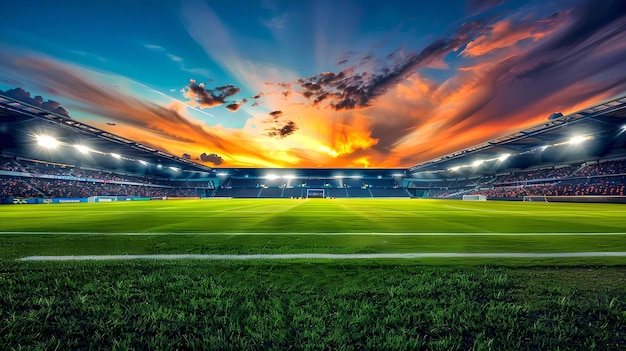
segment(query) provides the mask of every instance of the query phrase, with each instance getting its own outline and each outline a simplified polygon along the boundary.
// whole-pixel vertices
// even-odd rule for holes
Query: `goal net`
[[[463,195],[463,200],[466,201],[487,201],[487,197],[484,195]]]
[[[306,197],[309,198],[324,198],[325,196],[325,189],[307,189]]]
[[[88,202],[115,202],[118,200],[117,196],[90,196],[92,197],[88,197]]]
[[[544,195],[542,196],[524,196],[523,199],[524,202],[548,202],[548,200],[546,196]]]

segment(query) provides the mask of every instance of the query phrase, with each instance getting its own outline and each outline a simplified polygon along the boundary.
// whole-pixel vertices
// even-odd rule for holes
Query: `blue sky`
[[[17,88],[60,102],[72,117],[178,154],[215,154],[208,165],[263,167],[405,167],[536,124],[555,111],[569,112],[626,92],[625,6],[622,1],[605,0],[602,7],[586,0],[538,1],[476,0],[460,1],[237,1],[224,2],[192,0],[188,1],[14,1],[1,3],[0,88],[5,91]],[[455,142],[441,143],[455,135]]]

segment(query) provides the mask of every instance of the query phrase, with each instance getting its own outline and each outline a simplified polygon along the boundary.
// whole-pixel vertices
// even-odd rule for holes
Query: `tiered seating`
[[[331,188],[327,189],[327,196],[337,198],[345,198],[348,196],[347,189],[343,188]]]
[[[403,188],[370,188],[371,193],[373,197],[410,197],[409,193]]]
[[[269,188],[262,188],[259,197],[268,198],[278,198],[282,197],[283,192],[283,188],[273,187]]]
[[[371,198],[372,196],[369,190],[368,189],[354,188],[347,188],[348,196],[350,198]]]
[[[247,198],[257,198],[261,189],[259,188],[218,188],[215,193],[213,197],[224,197]]]

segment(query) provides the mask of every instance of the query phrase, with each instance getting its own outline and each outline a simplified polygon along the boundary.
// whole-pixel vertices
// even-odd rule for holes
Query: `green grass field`
[[[89,204],[1,206],[0,211],[0,337],[5,349],[300,349],[557,350],[618,350],[626,347],[626,206],[605,204],[478,202],[422,200],[286,200],[237,200],[159,201]],[[130,260],[22,261],[24,257],[127,255],[180,255],[187,259],[159,260],[154,256]],[[272,256],[245,261],[240,258],[256,255],[326,254],[321,258],[294,257],[277,260]],[[393,254],[413,254],[413,258],[397,258]],[[206,255],[209,259],[191,259],[189,255]],[[501,254],[492,258],[481,254]]]
[[[2,207],[0,213],[0,258],[13,259],[30,256],[71,255],[221,254],[245,255],[256,254],[307,254],[458,253],[528,253],[555,254],[589,252],[626,252],[626,206],[606,204],[479,202],[411,200],[285,200],[254,200],[239,200],[161,201]],[[447,258],[427,257],[420,261],[444,262],[519,263],[516,257],[492,258]],[[626,263],[623,257],[588,257],[589,262]],[[557,258],[550,260],[578,263],[585,260],[577,257]],[[525,259],[529,264],[547,257]]]

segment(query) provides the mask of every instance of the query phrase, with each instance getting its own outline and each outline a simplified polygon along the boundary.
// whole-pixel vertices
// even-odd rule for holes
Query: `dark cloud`
[[[260,93],[251,98],[254,99],[258,99],[262,97],[263,97],[264,94],[262,93]]]
[[[266,129],[265,135],[273,138],[282,139],[294,133],[299,129],[296,124],[292,121],[288,121],[283,125],[278,127],[274,127]]]
[[[227,105],[226,106],[227,109],[234,112],[238,111],[241,106],[247,102],[247,99],[243,99],[242,101],[238,102],[234,102]]]
[[[184,159],[190,160],[191,158],[191,156],[189,154],[185,153],[182,155],[183,160]]]
[[[213,163],[214,165],[218,165],[222,164],[224,160],[223,159],[222,157],[214,153],[209,154],[203,153],[199,157],[201,161]]]
[[[273,111],[269,113],[272,117],[276,118],[280,117],[283,113],[282,111],[278,110],[274,111]]]
[[[483,18],[464,23],[450,37],[437,40],[428,45],[420,52],[401,56],[396,54],[397,49],[392,56],[385,61],[385,65],[380,65],[379,60],[370,54],[363,57],[359,60],[361,65],[373,62],[379,66],[370,73],[358,67],[347,68],[339,72],[325,72],[306,78],[296,80],[296,91],[311,101],[312,106],[324,102],[334,110],[348,110],[369,107],[372,100],[386,93],[388,89],[406,78],[417,69],[442,59],[445,55],[456,50],[483,33],[488,30],[491,18]],[[291,91],[291,83],[278,83],[279,86]]]
[[[609,26],[614,22],[619,20],[623,20],[626,15],[626,1],[622,0],[603,0],[600,5],[599,1],[587,0],[580,6],[574,9],[575,22],[553,42],[547,47],[553,50],[578,45],[586,40],[599,30]]]
[[[43,109],[49,111],[68,117],[69,117],[69,113],[58,102],[51,100],[46,101],[40,96],[31,97],[29,92],[23,89],[18,87],[18,88],[11,89],[4,91],[0,90],[0,94],[1,93],[6,96],[20,101]]]
[[[205,108],[222,105],[227,103],[226,99],[239,93],[241,89],[231,84],[217,87],[213,89],[206,89],[204,83],[197,84],[195,80],[191,79],[189,84],[182,90],[185,97],[189,98],[198,103],[200,107]]]

